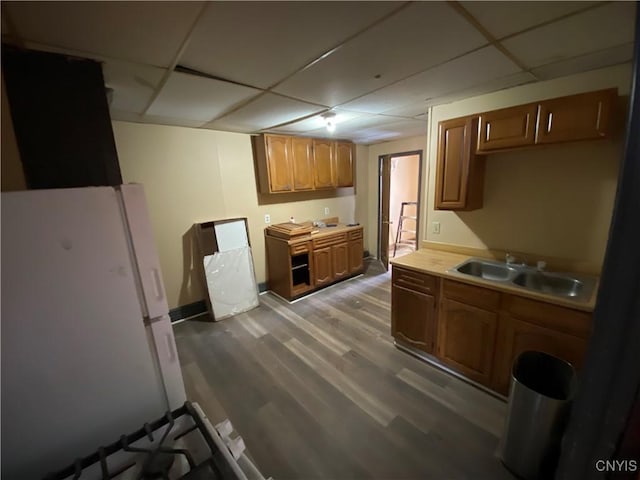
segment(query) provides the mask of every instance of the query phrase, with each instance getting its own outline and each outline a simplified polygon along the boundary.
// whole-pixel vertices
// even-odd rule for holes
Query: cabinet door
[[[543,144],[579,140],[603,138],[610,134],[611,112],[616,96],[616,89],[611,89],[564,97],[541,102],[537,123],[536,144]]]
[[[291,144],[290,137],[282,136],[267,135],[265,138],[267,146],[267,156],[270,187],[270,191],[275,192],[292,191],[291,167],[290,158],[290,146]]]
[[[349,242],[349,272],[354,273],[362,270],[363,266],[363,242],[362,238],[357,240],[353,240]]]
[[[479,124],[478,152],[486,152],[529,145],[533,145],[535,141],[536,116],[538,106],[535,104],[531,104],[493,111],[481,114]]]
[[[482,204],[482,193],[484,181],[484,158],[475,154],[475,141],[477,133],[477,118],[462,118],[440,122],[439,127],[438,149],[436,173],[436,194],[435,203],[436,209],[449,210],[470,210],[480,208]]]
[[[349,273],[349,243],[343,243],[332,246],[332,253],[333,275],[334,279],[338,279],[347,276]]]
[[[493,359],[496,340],[497,320],[498,314],[443,297],[442,302],[439,329],[438,356],[446,363],[473,380],[486,385],[490,384]]]
[[[327,247],[320,249],[315,249],[313,252],[313,256],[314,262],[313,269],[315,280],[315,286],[321,286],[329,283],[333,280],[332,269],[331,247]]]
[[[332,147],[332,142],[328,140],[314,139],[313,144],[314,174],[314,185],[316,189],[329,188],[335,188],[334,169],[334,150]]]
[[[353,144],[350,142],[337,141],[336,144],[335,154],[336,164],[336,187],[348,187],[353,186]]]
[[[313,185],[312,164],[313,160],[312,149],[312,140],[308,138],[291,137],[291,162],[293,169],[293,189],[297,191],[313,189]]]
[[[435,332],[436,304],[434,296],[402,287],[394,284],[392,288],[392,322],[391,333],[397,340],[407,343],[428,353],[433,353],[435,342]]]
[[[505,395],[508,393],[513,363],[520,353],[529,350],[541,351],[561,358],[571,363],[577,368],[581,367],[587,348],[587,339],[571,335],[530,323],[504,313],[500,318],[495,361],[495,367],[492,385],[495,390]]]

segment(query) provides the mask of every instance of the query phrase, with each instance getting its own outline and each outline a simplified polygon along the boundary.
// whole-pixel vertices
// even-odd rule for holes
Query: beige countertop
[[[349,226],[346,224],[339,223],[334,227],[314,227],[314,230],[309,234],[295,236],[287,239],[286,238],[272,237],[287,242],[291,245],[303,242],[309,241],[315,238],[320,238],[324,236],[352,231],[360,229],[363,229],[362,225]]]
[[[484,286],[484,287],[554,304],[579,310],[589,312],[593,311],[597,294],[597,285],[588,301],[579,301],[524,289],[508,284],[503,284],[455,272],[448,272],[454,267],[473,257],[467,255],[423,248],[415,252],[389,261],[392,265],[438,276],[474,285]]]

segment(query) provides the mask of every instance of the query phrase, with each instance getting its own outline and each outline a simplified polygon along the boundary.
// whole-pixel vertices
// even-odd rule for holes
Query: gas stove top
[[[227,420],[213,427],[197,403],[186,402],[184,406],[171,412],[167,412],[165,416],[127,435],[122,435],[120,439],[84,458],[78,459],[71,465],[55,473],[48,475],[44,480],[91,480],[95,479],[108,480],[142,480],[153,479],[172,480],[176,479],[191,480],[213,479],[218,480],[265,480],[246,454],[244,443],[241,437],[234,434],[232,424]]]

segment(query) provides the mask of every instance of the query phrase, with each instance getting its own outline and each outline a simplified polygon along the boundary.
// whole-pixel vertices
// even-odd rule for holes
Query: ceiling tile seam
[[[444,65],[450,62],[461,58],[465,56],[476,52],[491,45],[489,42],[480,46],[460,54],[416,72],[408,75],[385,85],[376,88],[365,93],[349,99],[330,108],[337,108],[371,94],[392,86],[409,79],[412,77],[419,75]]]
[[[542,68],[553,65],[565,63],[572,60],[578,59],[610,50],[618,48],[625,46],[633,46],[635,42],[631,41],[630,42],[626,42],[612,46],[570,57],[564,58],[561,60],[547,63],[531,68],[535,70]],[[617,63],[626,63],[625,61]]]
[[[404,2],[398,7],[349,36],[344,39],[337,44],[327,50],[317,57],[306,63],[301,67],[296,70],[275,83],[266,88],[266,91],[271,91],[275,88],[295,75],[309,68],[330,55],[350,42],[373,28],[383,22],[394,16],[415,2],[409,1],[408,2]]]
[[[597,2],[593,4],[572,12],[567,13],[546,21],[540,23],[526,28],[522,30],[509,34],[503,37],[496,39],[501,42],[531,31],[554,23],[583,13],[593,9],[599,8],[611,3],[611,1],[603,1],[601,2]]]
[[[5,2],[0,2],[0,12],[4,18],[7,26],[9,30],[8,35],[3,33],[3,37],[2,41],[5,42],[5,37],[7,37],[12,40],[13,40],[12,44],[16,46],[21,48],[25,48],[25,42],[18,30]]]
[[[205,2],[199,12],[188,31],[177,52],[172,62],[169,66],[144,109],[141,114],[146,115],[168,81],[170,77],[192,38],[194,31],[210,4],[209,2]]]
[[[482,25],[478,19],[477,19],[456,0],[447,1],[448,5],[460,15],[488,40],[490,44],[501,52],[522,70],[533,75],[539,81],[538,77],[533,74],[528,67],[511,52],[507,49]]]
[[[260,132],[264,132],[273,129],[278,128],[309,119],[327,112],[330,109],[326,109],[326,110],[306,115],[302,117],[275,125],[270,126],[259,130]]]

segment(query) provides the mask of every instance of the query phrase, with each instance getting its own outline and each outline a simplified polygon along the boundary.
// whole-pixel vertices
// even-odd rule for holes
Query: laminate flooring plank
[[[175,326],[176,340],[188,397],[199,402],[211,419],[230,418],[245,441],[252,457],[263,474],[279,479],[512,479],[496,457],[500,428],[506,409],[504,403],[472,386],[397,349],[390,336],[390,274],[384,271],[379,263],[367,261],[365,275],[320,291],[293,304],[288,304],[268,294],[260,296],[260,307],[220,322],[190,320]]]

